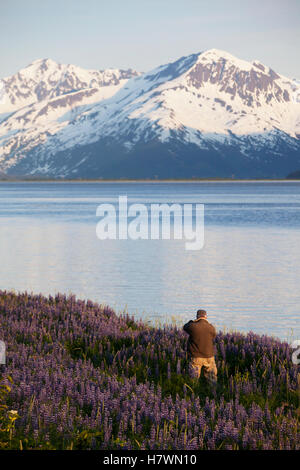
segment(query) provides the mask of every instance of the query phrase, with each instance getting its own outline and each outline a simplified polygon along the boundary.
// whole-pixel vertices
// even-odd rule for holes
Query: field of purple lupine
[[[76,300],[75,296],[56,295],[56,297],[0,291],[0,339],[6,342],[7,350],[6,366],[1,366],[0,413],[0,448],[13,449],[215,449],[300,449],[299,419],[300,367],[292,364],[290,345],[267,336],[260,336],[251,332],[247,334],[219,332],[216,339],[216,361],[218,369],[218,381],[216,389],[209,387],[204,378],[197,380],[191,375],[186,350],[187,335],[177,326],[155,327],[124,314],[119,316],[111,309],[89,301]]]

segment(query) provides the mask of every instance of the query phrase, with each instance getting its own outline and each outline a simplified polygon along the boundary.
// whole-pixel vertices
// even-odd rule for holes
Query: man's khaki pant
[[[195,358],[191,358],[191,365],[192,369],[195,374],[195,376],[199,378],[200,377],[202,368],[203,368],[205,377],[211,384],[215,384],[217,380],[217,368],[215,363],[215,359],[214,357],[206,358],[202,358],[199,357]]]

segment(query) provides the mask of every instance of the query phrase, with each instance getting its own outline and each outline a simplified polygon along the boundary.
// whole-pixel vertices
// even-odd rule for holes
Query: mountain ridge
[[[60,67],[61,75],[70,79],[60,81],[34,102],[15,110],[0,122],[0,171],[10,174],[43,175],[62,177],[116,177],[148,177],[169,175],[176,178],[182,170],[183,177],[208,177],[229,176],[233,173],[242,177],[282,177],[300,167],[300,110],[300,83],[279,74],[257,60],[249,62],[237,58],[225,51],[211,49],[198,54],[192,54],[142,74],[131,70],[121,71],[114,69],[97,73],[67,65]],[[39,75],[47,67],[53,69],[54,60],[33,61],[28,67],[36,67]]]

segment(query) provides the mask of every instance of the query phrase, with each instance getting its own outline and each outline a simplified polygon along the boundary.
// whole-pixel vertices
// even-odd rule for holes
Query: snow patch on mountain
[[[160,66],[147,73],[140,75],[133,71],[111,70],[101,71],[85,70],[72,65],[61,65],[49,59],[35,61],[17,74],[4,80],[8,99],[5,105],[0,105],[0,171],[9,171],[29,154],[41,163],[29,170],[34,174],[56,171],[47,163],[47,159],[59,153],[94,144],[106,139],[115,145],[119,145],[129,154],[139,145],[154,141],[164,144],[176,141],[186,145],[194,145],[203,150],[213,149],[219,152],[222,146],[238,148],[241,155],[251,158],[252,152],[261,152],[267,145],[276,155],[281,153],[280,146],[284,145],[293,150],[297,150],[300,127],[300,82],[283,76],[256,60],[252,62],[241,60],[224,51],[213,49],[181,58],[171,63]],[[71,170],[66,163],[66,172],[76,173],[77,169],[89,161],[84,154]]]

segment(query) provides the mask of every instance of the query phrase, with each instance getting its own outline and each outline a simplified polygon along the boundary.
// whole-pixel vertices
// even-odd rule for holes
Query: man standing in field
[[[197,320],[192,320],[185,324],[183,328],[185,332],[189,334],[188,345],[188,350],[191,362],[191,366],[197,377],[200,377],[202,367],[204,370],[204,374],[210,384],[214,385],[217,381],[217,369],[214,356],[214,339],[216,336],[216,331],[214,326],[207,321],[207,314],[205,310],[197,310]]]

